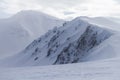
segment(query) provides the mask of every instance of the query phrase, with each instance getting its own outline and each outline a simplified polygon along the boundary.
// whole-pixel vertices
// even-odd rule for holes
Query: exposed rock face
[[[47,33],[43,36],[37,40],[33,41],[32,46],[30,44],[29,48],[32,49],[34,48],[34,50],[31,55],[34,56],[33,60],[38,62],[39,63],[40,54],[42,55],[44,52],[44,57],[50,59],[54,58],[54,59],[51,64],[61,64],[76,63],[81,62],[83,58],[89,54],[90,54],[90,50],[94,49],[97,46],[105,40],[109,38],[112,34],[108,31],[104,29],[100,28],[85,22],[84,21],[74,20],[72,23],[72,24],[69,22],[64,24],[63,27],[59,28],[55,28]],[[80,32],[79,29],[83,29],[83,32]],[[40,45],[44,45],[44,47],[42,46]],[[84,28],[84,29],[82,28],[83,26]],[[68,35],[70,33],[72,34]],[[70,30],[68,29],[71,28]],[[45,44],[40,44],[43,43]],[[72,33],[70,32],[74,32]],[[76,32],[78,33],[75,33]]]
[[[89,51],[90,50],[92,49],[101,43],[101,42],[110,37],[110,36],[107,35],[109,34],[100,33],[99,35],[97,31],[92,28],[94,27],[88,26],[85,31],[79,38],[78,40],[74,42],[69,44],[68,46],[64,48],[58,56],[57,59],[54,64],[60,64],[75,63],[80,62],[82,57],[84,57]],[[101,35],[105,34],[104,35],[104,36]],[[101,36],[103,37],[100,37]]]

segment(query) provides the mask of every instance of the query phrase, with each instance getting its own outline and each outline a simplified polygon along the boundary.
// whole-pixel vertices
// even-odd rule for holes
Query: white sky
[[[120,0],[0,0],[0,18],[2,18],[7,17],[16,13],[22,10],[35,10],[44,12],[51,15],[55,16],[59,18],[71,18],[79,16],[105,16],[116,17],[120,17]]]

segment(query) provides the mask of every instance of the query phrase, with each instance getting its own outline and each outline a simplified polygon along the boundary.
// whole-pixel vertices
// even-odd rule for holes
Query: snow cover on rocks
[[[32,66],[45,65],[62,64],[75,63],[87,61],[92,60],[96,60],[109,58],[113,57],[112,53],[107,53],[111,50],[112,50],[111,52],[115,51],[111,49],[109,50],[107,50],[110,46],[107,45],[105,41],[107,41],[109,42],[111,36],[115,34],[114,33],[112,30],[104,28],[99,27],[95,25],[93,25],[85,21],[80,19],[81,18],[77,18],[69,22],[65,22],[62,26],[58,28],[54,28],[54,29],[47,32],[46,34],[35,40],[29,45],[23,51],[16,55],[12,57],[8,58],[9,59],[5,61],[3,61],[3,65],[6,66]],[[106,47],[106,51],[104,51],[102,47]],[[106,54],[102,54],[104,53],[106,53]],[[10,62],[8,63],[7,61],[8,61]],[[103,53],[102,52],[103,50]]]

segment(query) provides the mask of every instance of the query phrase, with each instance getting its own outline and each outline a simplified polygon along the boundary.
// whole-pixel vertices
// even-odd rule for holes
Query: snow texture
[[[101,61],[86,62],[82,63],[62,65],[48,66],[29,67],[12,68],[4,68],[0,69],[0,80],[120,80],[120,68],[119,70],[120,64],[119,66],[120,59],[116,59],[118,58],[114,59],[109,59]]]

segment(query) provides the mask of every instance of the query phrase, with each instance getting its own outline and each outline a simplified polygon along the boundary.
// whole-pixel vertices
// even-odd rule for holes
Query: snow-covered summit
[[[22,18],[29,17],[38,17],[39,16],[40,17],[54,19],[59,20],[59,19],[53,16],[51,16],[45,13],[39,11],[29,10],[23,10],[19,12],[12,16],[13,17],[20,18],[24,17]]]
[[[19,12],[10,18],[11,20],[12,18],[14,23],[15,22],[19,24],[23,27],[25,27],[29,29],[33,34],[35,38],[36,38],[42,35],[48,31],[49,30],[57,26],[57,27],[61,26],[64,21],[55,17],[49,15],[41,12],[29,10],[25,11],[27,10],[22,10],[24,11]]]

